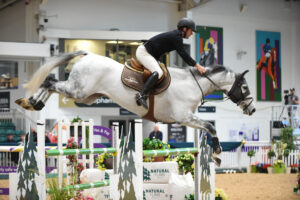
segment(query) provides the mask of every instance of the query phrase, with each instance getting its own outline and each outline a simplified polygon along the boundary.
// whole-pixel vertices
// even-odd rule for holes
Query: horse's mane
[[[230,69],[222,65],[213,65],[215,66],[210,66],[205,69],[207,69],[206,71],[206,75],[209,75],[207,76],[222,72],[226,72],[231,71]]]
[[[231,72],[233,71],[228,68],[222,65],[213,65],[215,66],[210,66],[206,67],[206,75],[209,76],[222,72]],[[190,73],[190,69],[195,75],[200,75],[200,73],[198,71],[195,67],[185,67],[187,68],[172,68],[172,70],[175,69],[175,71],[179,71],[182,70],[186,71]]]

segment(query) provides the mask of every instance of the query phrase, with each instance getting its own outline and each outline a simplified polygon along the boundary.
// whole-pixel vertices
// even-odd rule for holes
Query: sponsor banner
[[[93,128],[93,131],[94,135],[98,135],[102,136],[106,138],[110,141],[112,141],[112,130],[104,126],[96,126],[96,124]]]
[[[143,172],[144,182],[151,183],[163,183],[167,184],[169,180],[171,173],[178,173],[178,166],[177,162],[148,162],[150,163],[144,162],[143,165]]]
[[[17,171],[17,166],[0,166],[0,173],[8,174],[9,173],[16,173]]]
[[[0,188],[0,195],[9,195],[9,188]]]
[[[13,173],[17,173],[17,166],[0,166],[0,174],[6,174]],[[46,167],[46,173],[50,173],[53,169],[56,169],[56,167]]]
[[[170,198],[169,189],[169,184],[154,184],[146,183],[144,184],[143,185],[143,199],[148,200],[158,200],[156,199],[163,200],[169,200],[173,198]]]
[[[111,129],[108,128],[104,126],[99,126],[95,125],[93,128],[94,137],[97,138],[94,136],[98,135],[96,136],[101,136],[107,138],[112,145],[112,133]],[[94,148],[106,148],[106,146],[100,143],[94,143]]]
[[[97,99],[96,99],[94,103],[90,105],[75,102],[74,99],[68,98],[62,95],[59,95],[59,107],[65,108],[76,107],[120,107],[119,105],[115,103],[110,99],[104,96]]]

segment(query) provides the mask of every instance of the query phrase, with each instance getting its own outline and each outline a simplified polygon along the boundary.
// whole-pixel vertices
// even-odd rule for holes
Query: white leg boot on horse
[[[148,96],[147,96],[149,92],[153,87],[156,83],[158,79],[158,72],[154,71],[146,81],[141,91],[141,92],[136,94],[136,101],[138,106],[142,106],[141,105],[145,108],[148,109],[147,100]]]

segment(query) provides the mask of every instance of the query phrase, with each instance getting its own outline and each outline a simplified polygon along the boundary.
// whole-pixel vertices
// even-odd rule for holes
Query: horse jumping
[[[25,86],[31,95],[29,99],[25,98],[14,101],[24,108],[30,110],[41,110],[45,104],[50,95],[55,92],[62,94],[80,103],[91,104],[99,97],[105,95],[124,108],[142,117],[146,115],[149,111],[144,108],[136,105],[135,99],[136,91],[124,85],[121,80],[121,76],[124,65],[106,57],[83,51],[79,51],[62,55],[53,58],[39,69]],[[216,154],[221,153],[221,149],[215,128],[212,124],[201,119],[194,113],[201,99],[206,95],[216,91],[222,91],[235,103],[242,109],[244,114],[251,115],[255,112],[255,108],[254,103],[244,76],[247,71],[241,74],[236,73],[223,66],[216,66],[212,67],[207,67],[207,71],[204,76],[199,74],[197,69],[189,67],[184,69],[174,68],[169,68],[169,72],[172,80],[168,89],[154,96],[155,103],[153,109],[153,115],[157,121],[167,123],[177,123],[194,128],[201,129],[211,134],[213,143],[213,149]],[[59,81],[48,76],[52,69],[68,62],[78,56],[82,57],[74,64],[67,81]]]

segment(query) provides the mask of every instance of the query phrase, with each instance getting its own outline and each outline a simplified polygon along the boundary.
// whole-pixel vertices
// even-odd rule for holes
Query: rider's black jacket
[[[195,66],[196,62],[196,61],[189,56],[185,51],[183,47],[183,39],[179,30],[175,30],[171,31],[159,34],[149,39],[144,45],[150,55],[151,54],[156,60],[160,59],[158,58],[164,54],[164,53],[176,50],[182,58],[187,64],[191,66]]]

